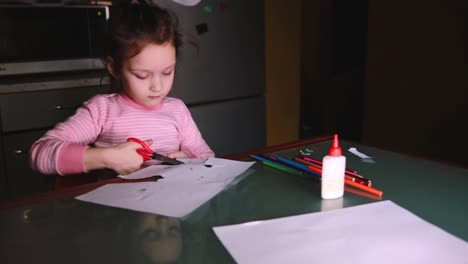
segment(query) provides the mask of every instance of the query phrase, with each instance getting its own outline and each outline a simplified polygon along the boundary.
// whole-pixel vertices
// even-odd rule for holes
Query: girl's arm
[[[215,154],[207,144],[203,138],[188,109],[182,101],[180,101],[183,111],[181,111],[183,115],[181,118],[180,136],[181,144],[180,151],[185,153],[191,158],[205,158],[214,157]]]
[[[96,96],[79,108],[76,113],[65,121],[56,125],[53,129],[49,130],[46,134],[32,145],[31,150],[31,164],[33,168],[45,174],[58,174],[62,175],[69,174],[87,172],[84,162],[85,153],[88,151],[88,145],[94,142],[99,135],[105,121],[106,109],[105,99],[101,97]]]
[[[143,158],[136,153],[136,149],[140,147],[138,143],[132,142],[124,143],[115,147],[103,148],[99,148],[89,147],[88,145],[94,143],[101,132],[106,121],[109,103],[105,96],[95,96],[78,109],[76,113],[65,121],[58,124],[32,145],[31,150],[31,164],[33,168],[45,174],[58,174],[63,175],[87,172],[96,169],[109,168],[121,174],[125,174],[138,170],[143,162]]]
[[[143,158],[135,150],[142,147],[136,142],[125,142],[119,145],[105,148],[97,147],[89,147],[88,145],[94,143],[102,131],[107,119],[107,115],[109,108],[114,106],[105,95],[99,95],[94,97],[77,110],[76,114],[72,116],[65,121],[56,125],[56,127],[50,130],[31,147],[31,162],[33,168],[45,174],[57,174],[64,175],[81,173],[93,170],[106,168],[111,169],[120,174],[127,174],[140,169],[143,162]],[[146,142],[149,146],[152,142]]]

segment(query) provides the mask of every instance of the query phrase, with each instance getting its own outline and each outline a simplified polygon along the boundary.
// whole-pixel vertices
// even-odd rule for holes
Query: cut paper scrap
[[[169,167],[161,165],[153,165],[134,173],[124,176],[128,179],[139,179],[156,175],[164,177],[156,182],[121,183],[113,184],[108,184],[82,195],[75,198],[79,200],[109,206],[133,210],[142,212],[158,214],[175,217],[182,217],[188,214],[197,208],[220,192],[225,188],[238,176],[243,174],[255,162],[245,162],[214,158],[206,160],[186,160],[184,164]]]
[[[367,155],[363,153],[358,151],[355,147],[350,147],[348,151],[356,155],[361,158],[366,159],[373,158],[369,156],[367,156]]]
[[[362,162],[373,163],[375,162],[373,160],[372,157],[368,156],[367,155],[363,153],[358,151],[355,147],[352,147],[348,149],[348,151],[354,154],[359,157],[364,161]]]
[[[313,213],[270,220],[250,222],[242,224],[217,227],[212,228],[216,235],[237,263],[350,263],[370,264],[381,263],[422,263],[427,264],[450,263],[467,263],[468,257],[468,243],[429,223],[391,201],[383,201],[368,204],[322,212]]]
[[[172,0],[176,3],[186,6],[193,6],[199,3],[202,0]]]

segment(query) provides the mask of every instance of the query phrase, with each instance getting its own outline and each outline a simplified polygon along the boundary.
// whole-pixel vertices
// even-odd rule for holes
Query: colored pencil
[[[291,166],[298,170],[315,175],[321,177],[321,174],[313,170],[312,170],[305,165],[300,163],[293,160],[288,159],[275,154],[272,154],[271,157],[278,159],[278,160]]]
[[[249,155],[253,158],[263,163],[263,164],[283,171],[286,172],[294,174],[299,175],[303,174],[303,172],[277,163],[271,161],[262,156],[258,155]]]
[[[300,155],[300,154],[296,156],[312,164],[313,165],[322,166],[322,162],[316,159],[306,156]],[[357,171],[346,168],[345,171],[345,173],[352,176],[359,177],[365,179],[363,176],[358,174]]]
[[[263,156],[255,155],[251,155],[251,157],[262,162],[263,164],[279,170],[280,170],[297,175],[304,175],[303,172],[306,172],[312,174],[321,178],[321,170],[313,166],[311,168],[297,161],[295,161],[273,154],[274,155]],[[356,182],[357,178],[351,179],[345,175],[344,183],[351,186],[361,190],[375,195],[380,197],[383,195],[383,191],[373,188],[361,182]],[[294,169],[279,163],[282,162],[289,165],[294,167]]]
[[[353,175],[351,175],[345,172],[345,177],[349,179],[358,183],[363,184],[369,187],[373,186],[371,180],[366,179],[362,177],[357,177]],[[315,170],[321,173],[321,171],[322,167],[314,163],[306,161],[298,157],[296,157],[295,160],[304,164],[308,165],[309,169]]]
[[[311,157],[302,155],[303,154],[298,154],[297,157],[304,159],[306,161],[308,161],[316,164],[321,166],[322,165],[322,161],[315,159]],[[364,177],[358,174],[357,171],[346,168],[345,171],[347,173],[350,175],[358,177],[360,177],[364,178]]]
[[[372,187],[365,186],[365,185],[354,182],[345,178],[345,183],[351,186],[356,188],[370,193],[376,195],[380,197],[383,195],[383,191],[376,189]]]
[[[262,161],[263,164],[269,166],[273,168],[278,169],[285,172],[290,173],[297,175],[302,175],[303,173],[303,172],[292,169],[281,165],[270,161],[265,160],[267,161]]]
[[[282,165],[284,167],[292,169],[297,171],[301,171],[303,170],[299,170],[295,167],[283,162],[278,159],[271,156],[272,155],[260,154],[254,154],[250,156],[257,159],[257,160],[264,161],[268,161],[272,162],[276,164]]]

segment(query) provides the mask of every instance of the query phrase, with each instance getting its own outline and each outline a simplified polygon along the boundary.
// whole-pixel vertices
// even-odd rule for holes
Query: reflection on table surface
[[[71,196],[0,211],[0,262],[5,263],[201,263],[235,263],[232,258],[214,234],[212,227],[336,209],[373,202],[376,198],[354,190],[348,190],[342,199],[324,200],[320,199],[320,184],[316,179],[291,175],[256,163],[246,175],[242,175],[216,196],[184,218],[176,218],[127,210],[78,201]],[[347,166],[370,178],[375,186],[384,191],[383,200],[391,200],[426,220],[463,239],[468,241],[468,232],[466,204],[468,200],[468,170],[425,160],[418,159],[349,142],[342,141],[343,151],[352,146],[375,158],[375,163],[366,163],[346,152]],[[275,152],[291,158],[302,148],[309,148],[317,159],[325,155],[331,141],[327,141]]]
[[[140,213],[68,199],[34,206],[29,208],[15,209],[3,215],[0,221],[3,229],[2,234],[1,255],[7,257],[7,263],[32,263],[38,260],[45,260],[49,263],[94,263],[98,261],[104,263],[176,263],[181,259],[184,248],[183,233],[183,224],[180,219],[154,214]]]

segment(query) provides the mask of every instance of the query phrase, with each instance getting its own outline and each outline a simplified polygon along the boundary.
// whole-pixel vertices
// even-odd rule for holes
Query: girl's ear
[[[105,61],[105,65],[107,69],[107,70],[111,76],[115,79],[117,79],[118,76],[113,59],[110,57],[106,57]]]

